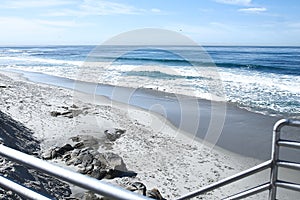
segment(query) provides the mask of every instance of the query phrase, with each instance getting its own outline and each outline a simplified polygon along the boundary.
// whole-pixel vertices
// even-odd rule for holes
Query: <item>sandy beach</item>
[[[0,110],[15,120],[31,132],[37,143],[35,154],[48,160],[53,163],[93,176],[88,171],[87,166],[77,165],[71,156],[73,152],[77,151],[78,155],[85,150],[95,156],[114,155],[120,164],[114,168],[127,173],[121,175],[113,175],[108,172],[101,178],[97,174],[98,178],[126,188],[135,182],[142,182],[150,190],[156,187],[165,199],[173,199],[194,190],[239,172],[262,162],[261,160],[243,156],[225,150],[216,146],[212,149],[200,139],[196,140],[177,128],[160,115],[135,107],[112,101],[104,97],[90,95],[52,86],[28,82],[18,74],[10,72],[1,72],[1,89]],[[266,181],[270,174],[267,172],[250,178],[245,181],[240,181],[232,186],[227,186],[220,190],[216,190],[200,197],[206,199],[219,199],[224,196],[240,190]],[[65,194],[64,199],[69,196],[79,199],[84,199],[90,194],[76,187],[70,186],[71,192]],[[52,154],[61,151],[67,144],[72,146],[72,150],[64,150],[62,157]],[[264,192],[254,198],[266,198],[268,193]],[[18,137],[20,143],[27,143],[22,137]],[[9,147],[12,143],[6,142]]]

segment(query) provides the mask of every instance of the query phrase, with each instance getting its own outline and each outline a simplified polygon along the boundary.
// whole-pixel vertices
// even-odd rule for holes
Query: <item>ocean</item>
[[[273,116],[300,117],[300,47],[222,46],[205,46],[199,51],[200,47],[184,46],[175,46],[166,48],[146,47],[135,48],[124,46],[105,47],[87,46],[25,46],[23,47],[0,47],[0,69],[10,70],[14,69],[26,71],[33,71],[77,80],[137,88],[149,88],[166,92],[176,93],[199,97],[205,99],[222,100],[248,110]],[[90,69],[96,67],[97,71]]]

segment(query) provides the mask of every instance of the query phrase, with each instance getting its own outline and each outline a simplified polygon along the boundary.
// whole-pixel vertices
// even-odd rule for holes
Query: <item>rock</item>
[[[77,142],[74,146],[75,150],[76,149],[80,148],[84,146],[84,143],[82,142]]]
[[[57,152],[58,148],[55,148],[49,151],[51,151],[51,159],[53,159],[59,157],[59,154]]]
[[[73,163],[73,165],[76,165],[74,166],[81,164],[82,162],[82,160],[77,158]]]
[[[107,168],[108,163],[107,162],[103,154],[101,153],[99,153],[94,156],[95,161],[92,162],[98,162],[102,164],[98,165],[96,166],[101,166],[101,168]]]
[[[104,178],[111,179],[117,177],[126,177],[124,176],[132,177],[138,175],[134,172],[128,171],[126,166],[122,158],[118,155],[114,153],[110,152],[106,152],[102,153],[98,152],[98,148],[96,148],[98,141],[94,142],[93,140],[98,140],[92,136],[84,136],[80,136],[72,137],[71,140],[77,143],[74,145],[66,144],[61,147],[57,147],[49,150],[48,152],[44,153],[44,159],[49,159],[60,158],[65,161],[67,165],[74,165],[79,173],[85,174],[100,180]],[[119,135],[124,133],[126,131],[120,130],[114,131]],[[91,148],[94,144],[95,148]]]
[[[65,158],[68,156],[64,157],[65,153],[70,151],[74,149],[70,144],[65,144],[64,146],[60,147],[56,147],[51,149],[47,152],[45,152],[42,156],[42,158],[47,160],[52,159],[59,157],[63,157]],[[69,160],[71,157],[72,156],[69,156]]]
[[[79,155],[81,151],[78,149],[77,150],[74,146],[75,149],[71,152],[71,158],[75,158]]]
[[[67,114],[69,115],[65,116],[71,118],[76,117],[82,113],[84,111],[80,110],[77,110],[74,109],[70,110],[71,112]]]
[[[61,106],[61,108],[68,110],[70,108],[66,106]]]
[[[126,189],[139,194],[155,199],[160,200],[165,200],[167,199],[163,198],[158,189],[155,188],[151,190],[147,190],[146,186],[141,182],[133,182],[135,183],[131,183],[128,187],[127,185]]]
[[[56,117],[60,115],[61,115],[61,113],[56,111],[51,111],[50,114],[51,116]]]
[[[103,169],[96,168],[95,170],[95,168],[89,173],[89,177],[90,176],[97,179],[101,180],[102,179],[107,175],[107,171]]]
[[[146,196],[146,187],[143,183],[139,182],[135,182],[131,184],[130,184],[126,189],[139,194]]]
[[[74,104],[70,107],[72,108],[76,108],[74,109],[79,108],[79,107]]]
[[[67,155],[66,153],[63,157],[63,160],[66,162],[70,160],[71,158],[71,154],[69,152]]]
[[[66,144],[60,148],[60,151],[66,152],[69,151],[74,150],[74,146],[73,148],[72,145],[68,144]]]
[[[87,169],[84,167],[80,166],[78,170],[76,171],[82,174],[87,174]]]
[[[125,133],[126,131],[127,130],[117,129],[111,129],[109,130],[105,130],[104,133],[106,136],[108,140],[113,141],[114,141],[121,137],[121,135]]]
[[[64,156],[65,153],[74,149],[70,144],[65,144],[65,145],[59,148],[57,148],[55,149],[56,153],[56,156],[52,158],[58,157],[60,157]]]
[[[99,171],[100,175],[99,179],[102,179],[106,176],[107,172],[106,170],[99,169],[101,170]]]
[[[50,151],[48,151],[44,153],[43,152],[42,157],[43,159],[48,160],[52,159],[52,152]]]
[[[62,116],[70,118],[76,117],[77,116],[83,112],[82,110],[78,110],[72,109],[64,112],[54,111],[52,111],[50,112],[51,116],[55,117]]]
[[[103,165],[100,160],[99,160],[94,157],[93,162],[92,160],[92,165],[96,166],[101,167],[103,166]],[[106,167],[103,167],[103,169],[104,168]]]
[[[73,142],[77,142],[76,143],[74,146],[74,148],[80,148],[87,147],[94,148],[96,151],[99,147],[99,138],[94,137],[90,135],[78,135],[80,136],[73,137],[71,138]]]
[[[100,179],[100,170],[98,169],[94,169],[90,174],[91,177],[98,179]]]
[[[90,166],[94,158],[88,151],[82,158],[82,165],[85,167],[89,166],[89,164]]]
[[[58,156],[57,152],[57,148],[52,148],[42,154],[42,158],[46,160],[49,160],[57,157]]]
[[[123,159],[118,155],[114,153],[110,152],[105,152],[107,153],[102,153],[102,154],[104,157],[109,168],[115,170],[124,171],[124,172],[128,171],[124,162],[123,163]]]
[[[76,136],[69,138],[74,142],[79,142],[80,140],[80,136]]]
[[[62,117],[63,116],[67,116],[66,117],[72,116],[72,111],[68,111],[64,112],[61,112]]]
[[[104,162],[101,157],[99,158],[103,161],[100,163],[105,163],[106,167],[106,169],[108,169],[107,173],[104,178],[111,179],[118,177],[123,177],[127,175],[128,174],[131,176],[133,176],[137,174],[132,175],[130,172],[129,174],[125,164],[120,156],[111,152],[107,152],[105,153],[100,153],[103,155],[104,159]]]
[[[83,199],[88,200],[110,200],[107,198],[99,197],[94,193],[90,191],[87,192],[86,191]]]
[[[167,199],[163,198],[158,189],[154,188],[155,189],[149,190],[146,192],[146,196],[147,196],[154,199],[161,200],[165,200]]]
[[[59,115],[64,115],[64,116],[73,113],[71,111],[61,112],[56,111],[52,111],[50,112],[51,116],[56,117],[61,116]]]
[[[0,85],[0,88],[7,88],[7,86],[5,85]]]
[[[123,172],[117,170],[109,169],[108,169],[107,173],[106,173],[104,178],[109,179],[113,179],[117,177],[122,177],[123,176]]]
[[[86,174],[95,178],[99,179],[106,178],[111,179],[117,177],[121,177],[128,174],[126,166],[123,161],[121,157],[116,154],[110,153],[100,153],[92,149],[86,148],[79,151],[75,149],[75,154],[74,152],[70,153],[70,155],[71,159],[66,163],[69,165],[74,164],[72,165],[77,166],[78,170],[79,173]],[[130,175],[132,176],[132,172]],[[133,174],[136,175],[136,173]]]

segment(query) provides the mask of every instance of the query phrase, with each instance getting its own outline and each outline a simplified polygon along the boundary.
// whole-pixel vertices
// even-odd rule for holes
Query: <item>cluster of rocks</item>
[[[80,140],[73,145],[69,144],[66,144],[61,147],[56,147],[51,149],[45,153],[44,153],[42,157],[47,160],[60,158],[63,161],[68,165],[72,165],[76,168],[78,172],[88,175],[99,180],[104,178],[111,179],[117,177],[131,176],[135,176],[136,173],[127,170],[126,166],[122,158],[118,155],[114,153],[110,152],[101,152],[101,153],[94,149],[86,146],[83,140]],[[80,138],[83,136],[77,136],[76,139]]]
[[[5,85],[0,85],[0,88],[4,88],[2,89],[9,87]]]
[[[155,199],[160,200],[166,200],[165,197],[164,199],[158,189],[154,188],[150,190],[147,190],[146,186],[143,183],[139,182],[132,182],[134,183],[130,183],[126,188],[126,189],[131,191],[142,195],[145,196]]]
[[[31,189],[31,190],[36,191],[45,196],[50,197],[48,198],[62,199],[71,195],[71,190],[69,185],[57,179],[37,171],[28,168],[23,165],[12,162],[2,158],[0,158],[1,165],[0,166],[0,174],[7,178],[24,186]],[[8,190],[4,190],[0,189],[0,199],[9,199],[18,200],[23,198],[12,192]]]
[[[114,128],[115,129],[109,129],[104,131],[104,133],[109,141],[113,141],[111,142],[115,141],[123,135],[126,131],[126,130]]]
[[[74,104],[73,105],[69,107],[67,106],[62,106],[60,107],[60,111],[52,111],[51,110],[50,115],[54,117],[63,116],[68,118],[72,118],[76,117],[84,112],[87,108],[80,109],[79,107]]]
[[[32,190],[40,193],[50,198],[63,199],[71,195],[71,190],[69,185],[57,179],[32,169],[27,168],[23,165],[13,162],[2,157],[0,157],[0,175],[26,187]],[[22,124],[14,120],[9,116],[5,114],[0,111],[0,137],[1,143],[7,146],[28,154],[38,156],[40,150],[40,146],[38,141],[33,137],[33,132],[31,131]],[[23,198],[16,194],[8,190],[0,188],[0,199],[16,200],[23,199]]]
[[[107,151],[103,152],[98,152],[98,139],[92,136],[86,135],[79,135],[74,137],[70,138],[70,143],[64,145],[60,147],[56,147],[49,150],[42,155],[43,158],[47,160],[55,159],[59,159],[64,162],[69,166],[73,166],[78,172],[92,177],[100,180],[103,179],[112,179],[118,177],[135,177],[137,173],[128,170],[122,158],[118,155],[112,152]],[[140,182],[133,182],[121,186],[131,191],[151,198],[160,200],[164,200],[158,189],[147,190],[146,186]],[[109,130],[105,130],[104,132],[108,140],[112,142],[116,140],[122,136],[126,131],[121,129],[111,129]],[[107,198],[99,196],[91,192],[86,192],[84,195],[84,199],[99,200],[107,200]]]

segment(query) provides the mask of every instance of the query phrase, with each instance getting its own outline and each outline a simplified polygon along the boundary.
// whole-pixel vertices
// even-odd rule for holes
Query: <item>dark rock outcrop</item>
[[[83,108],[81,109],[77,106],[73,104],[73,105],[69,107],[67,106],[61,106],[60,109],[61,110],[63,111],[51,111],[50,114],[51,116],[56,117],[61,116],[69,118],[73,118],[76,117],[81,114],[85,112],[83,111],[89,108]]]
[[[116,177],[120,177],[129,176],[129,177],[136,176],[136,173],[128,170],[122,158],[118,155],[114,153],[110,152],[98,152],[97,148],[93,148],[89,147],[92,142],[89,140],[94,140],[92,136],[88,137],[77,136],[70,139],[76,143],[72,146],[71,144],[66,144],[61,147],[56,147],[43,154],[43,159],[54,159],[58,158],[63,160],[67,165],[72,165],[76,167],[78,172],[85,174],[100,180],[104,178],[111,179]]]
[[[63,199],[71,195],[71,191],[69,185],[57,179],[44,174],[34,170],[28,168],[23,165],[15,163],[4,158],[0,156],[0,175],[7,178],[28,188],[38,192],[50,198]],[[39,155],[40,147],[39,143],[33,136],[33,132],[20,123],[14,120],[10,117],[0,111],[0,135],[1,143],[7,146],[28,154],[35,155]],[[24,199],[8,190],[0,189],[0,199],[17,200]]]

